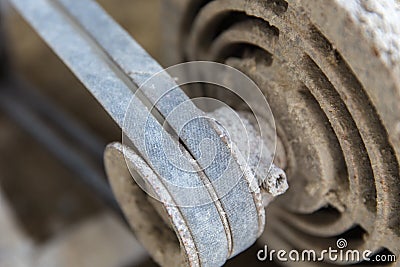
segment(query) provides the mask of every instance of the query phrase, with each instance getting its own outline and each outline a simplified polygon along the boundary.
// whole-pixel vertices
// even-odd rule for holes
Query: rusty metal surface
[[[387,59],[389,53],[366,33],[371,27],[361,15],[365,10],[376,15],[373,8],[367,6],[348,9],[343,1],[306,1],[302,2],[292,1],[257,1],[253,3],[237,1],[200,1],[168,0],[165,9],[175,15],[169,17],[171,23],[166,31],[169,41],[168,62],[173,63],[186,59],[210,59],[226,62],[241,69],[252,77],[263,89],[270,102],[277,118],[280,138],[284,146],[283,152],[287,159],[287,170],[294,186],[290,195],[270,208],[274,218],[268,223],[274,227],[268,229],[261,243],[267,242],[280,248],[325,248],[340,236],[349,236],[349,243],[359,249],[368,248],[378,252],[385,248],[399,256],[399,171],[398,167],[400,139],[398,66],[396,59]]]
[[[211,213],[207,205],[188,207],[181,207],[173,202],[176,197],[164,183],[162,178],[133,150],[119,143],[113,143],[108,146],[105,153],[105,166],[112,187],[117,199],[126,215],[127,219],[139,239],[156,262],[163,266],[219,266],[233,255],[229,255],[221,259],[216,250],[217,238],[225,239],[222,233],[217,232],[219,225],[214,221],[216,216]],[[244,123],[248,132],[251,149],[248,164],[251,169],[257,169],[258,159],[257,147],[265,146],[255,128],[246,118],[247,113],[240,114],[242,121],[236,121],[225,107],[208,114],[224,126],[234,144],[244,153],[247,147],[247,139],[243,137],[243,130],[240,122]],[[284,193],[288,188],[284,172],[275,166],[276,170],[269,170],[269,166],[260,170],[259,176],[266,177],[268,186],[262,191],[266,207],[274,197]],[[213,261],[204,258],[204,253],[201,249],[210,249]],[[237,215],[246,216],[247,211],[234,206]],[[230,213],[225,214],[230,223],[237,223]],[[199,217],[203,220],[200,225],[198,220],[194,220],[190,217]],[[139,181],[145,182],[147,190],[145,191]],[[240,226],[248,227],[244,222]],[[235,245],[236,239],[230,241]],[[237,193],[232,196],[241,197]],[[271,172],[276,175],[270,177]],[[240,197],[237,201],[244,201]],[[202,238],[197,237],[200,233]],[[149,190],[153,194],[148,194]],[[192,212],[197,212],[194,216]],[[227,248],[223,248],[226,253]]]
[[[270,207],[271,217],[266,233],[261,242],[276,248],[322,249],[335,242],[337,237],[347,236],[350,247],[400,255],[400,201],[399,170],[400,148],[400,104],[399,61],[396,46],[400,37],[395,21],[400,17],[398,3],[391,1],[291,1],[239,1],[235,0],[199,1],[168,0],[164,5],[164,16],[171,17],[164,36],[167,51],[165,60],[168,65],[187,60],[213,60],[237,67],[256,81],[267,97],[277,121],[278,136],[283,143],[288,165],[286,169],[291,186],[289,192],[279,201]]]
[[[232,150],[214,120],[202,118],[204,113],[193,104],[167,73],[157,83],[143,86],[144,82],[153,75],[162,70],[161,66],[155,61],[95,2],[90,0],[74,1],[65,0],[53,1],[40,0],[33,2],[22,0],[10,0],[14,6],[82,82],[111,116],[147,163],[168,185],[166,192],[172,196],[173,204],[179,207],[179,212],[188,225],[187,235],[191,235],[195,245],[185,246],[186,258],[190,266],[218,266],[223,264],[227,259],[236,255],[250,246],[262,232],[265,218],[261,194],[255,177],[240,160],[239,154]],[[210,139],[216,147],[216,159],[212,160],[209,169],[203,160],[197,149],[203,139]],[[149,110],[154,107],[180,137],[187,149],[182,149],[163,128],[161,124]],[[183,170],[172,164],[161,146],[160,140],[166,142],[169,156],[190,162],[188,170]],[[168,118],[170,111],[185,103],[185,116]],[[278,168],[272,168],[278,174],[270,179],[274,184],[278,184],[275,180],[286,182],[283,171]],[[266,190],[275,195],[284,191],[273,191],[271,186],[265,186]],[[190,120],[190,126],[181,132],[186,123],[185,119]],[[126,114],[133,116],[125,125]],[[174,187],[183,188],[180,192],[173,191]],[[141,86],[140,94],[135,91]],[[191,193],[190,189],[196,189],[195,193]],[[185,244],[187,239],[181,238]],[[193,158],[199,162],[189,160]],[[222,176],[221,182],[217,181]]]

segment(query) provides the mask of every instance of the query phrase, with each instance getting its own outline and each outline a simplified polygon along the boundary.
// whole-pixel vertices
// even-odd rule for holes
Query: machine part
[[[190,207],[180,207],[173,203],[174,197],[163,183],[163,181],[142,158],[129,148],[125,148],[119,143],[108,145],[105,155],[105,166],[111,185],[119,203],[136,234],[156,262],[163,266],[219,266],[231,257],[227,247],[222,248],[226,251],[221,255],[215,254],[218,250],[214,245],[218,239],[227,240],[229,232],[223,230],[215,231],[220,224],[214,220],[219,217],[212,214],[204,215],[210,212],[209,205]],[[233,142],[241,149],[245,149],[247,141],[243,138],[242,129],[232,118],[226,108],[221,108],[210,114],[228,131]],[[271,185],[262,191],[265,205],[269,203],[274,197],[285,192],[288,188],[284,172],[279,169],[272,176],[267,172],[260,175],[265,177],[265,183]],[[249,163],[254,169],[258,163],[257,156],[257,149],[264,144],[255,129],[245,117],[246,114],[241,114],[242,121],[249,127],[250,142],[252,146]],[[147,195],[135,181],[145,181],[149,190],[153,191],[156,200]],[[202,216],[201,221],[192,219],[195,213]],[[228,221],[233,222],[227,213]],[[128,164],[124,163],[124,155]],[[134,176],[141,176],[140,180]],[[203,257],[210,257],[208,260]],[[129,170],[127,166],[132,166]]]
[[[198,0],[194,1],[178,0],[166,0],[163,17],[169,18],[165,31],[167,65],[189,60],[213,60],[239,68],[258,84],[268,99],[276,119],[279,138],[283,143],[287,161],[286,171],[292,188],[268,209],[272,215],[265,235],[260,241],[263,245],[267,242],[271,249],[313,249],[320,251],[334,245],[337,237],[347,237],[350,249],[370,250],[376,253],[389,253],[400,257],[400,175],[399,171],[400,149],[400,32],[400,10],[398,1],[388,0],[333,1],[235,0]],[[299,266],[309,266],[314,263],[284,263]]]
[[[204,113],[194,105],[169,75],[163,75],[156,85],[142,87],[139,93],[135,91],[149,78],[162,69],[139,45],[94,2],[90,0],[61,0],[57,1],[39,0],[34,2],[26,0],[10,0],[14,6],[90,91],[120,127],[141,156],[129,163],[146,168],[142,176],[152,171],[164,180],[165,192],[154,191],[164,200],[171,201],[173,207],[180,207],[179,223],[183,220],[190,226],[179,235],[186,251],[186,260],[190,266],[220,266],[229,258],[238,254],[254,243],[264,229],[265,218],[261,193],[254,176],[235,150],[231,149],[222,134],[215,120],[204,118]],[[204,139],[212,140],[216,148],[216,159],[207,167],[196,149]],[[189,170],[183,170],[174,166],[159,148],[163,137],[173,157],[182,157],[192,164]],[[153,107],[176,133],[180,133],[179,138],[185,147],[183,148],[164,130],[157,117],[147,110]],[[179,118],[166,120],[171,111],[181,104],[185,104],[185,111],[189,116],[191,125],[181,132],[187,122]],[[274,195],[280,193],[279,187],[287,184],[282,170],[274,167],[267,181],[276,178],[276,191],[268,191]],[[126,126],[124,121],[127,112],[134,117]],[[183,188],[178,193],[171,190],[170,183]],[[226,169],[220,168],[221,163],[229,162]],[[190,192],[190,187],[196,187],[196,195]],[[202,205],[196,205],[199,198]],[[230,186],[229,190],[225,191],[226,185]],[[222,182],[216,183],[219,178]]]
[[[103,154],[106,143],[75,120],[43,95],[38,90],[15,74],[15,70],[10,62],[9,56],[10,52],[6,41],[3,41],[0,47],[0,109],[17,123],[50,152],[68,168],[76,174],[76,178],[91,189],[101,200],[119,215],[123,215],[106,181],[106,178],[103,172]],[[4,6],[5,2],[0,2],[0,39],[6,40],[3,17],[3,13],[7,6]]]
[[[272,153],[265,153],[268,155],[261,160],[259,160],[260,150],[268,151],[269,150],[260,134],[256,129],[257,122],[252,119],[249,112],[243,111],[239,111],[237,115],[240,119],[240,120],[235,119],[235,115],[232,114],[227,107],[221,107],[209,113],[209,116],[215,118],[224,128],[228,133],[232,143],[236,145],[239,151],[244,151],[249,150],[249,154],[248,163],[251,169],[256,175],[263,198],[263,206],[265,207],[276,197],[286,192],[289,187],[286,180],[286,176],[285,172],[274,164],[270,167],[269,163],[273,160],[274,154]],[[269,128],[269,132],[268,136],[273,136],[275,128]],[[243,138],[243,128],[246,129],[247,134],[247,138]],[[246,148],[249,142],[250,147]],[[248,153],[242,152],[243,155]]]
[[[129,148],[123,148],[122,144],[116,143],[108,146],[105,153],[105,163],[107,174],[118,201],[137,237],[151,255],[155,261],[163,266],[182,266],[191,261],[193,266],[198,266],[199,262],[194,245],[194,241],[176,206],[165,205],[165,211],[170,217],[176,219],[172,223],[176,228],[172,229],[164,223],[165,214],[161,217],[154,207],[150,203],[147,194],[135,183],[125,162],[126,156],[128,156],[129,164],[133,164],[144,173],[136,174],[146,176],[148,183],[154,183],[154,189],[157,190],[156,184],[161,184],[158,180],[157,176],[147,164],[136,154]],[[159,193],[161,198],[167,195],[164,187],[160,187]],[[180,241],[183,247],[182,250],[180,250]],[[218,238],[227,239],[222,235]],[[179,241],[173,231],[176,231]]]

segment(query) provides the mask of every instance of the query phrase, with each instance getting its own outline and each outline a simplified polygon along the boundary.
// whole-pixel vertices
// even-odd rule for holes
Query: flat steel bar
[[[125,129],[125,133],[132,141],[136,148],[157,173],[171,184],[182,188],[197,188],[197,194],[174,194],[175,200],[180,207],[183,203],[192,203],[199,200],[207,204],[200,207],[181,207],[185,219],[191,226],[191,233],[196,240],[198,255],[202,262],[202,266],[217,266],[222,264],[226,258],[228,242],[226,238],[226,231],[220,219],[218,211],[194,166],[192,171],[187,172],[173,166],[164,153],[159,140],[165,139],[168,144],[169,154],[178,157],[182,155],[180,148],[170,137],[165,136],[163,128],[154,117],[149,116],[148,109],[133,93],[137,88],[109,56],[66,10],[62,9],[57,1],[38,0],[34,1],[26,0],[12,0],[13,5],[41,36],[103,106],[110,115],[120,127],[124,129],[124,122],[125,112],[131,107],[130,113],[134,115],[136,119],[130,129]],[[103,29],[103,33],[111,38],[115,29],[108,29],[102,25],[97,26]],[[99,13],[87,12],[87,16],[92,18],[104,16],[104,11],[100,9]],[[208,223],[214,226],[204,229],[204,218],[208,218]],[[209,246],[211,236],[216,247],[211,250]],[[146,138],[143,132],[137,129],[146,129]],[[187,162],[190,162],[190,157],[186,153]],[[145,145],[145,138],[150,143]],[[140,51],[130,51],[135,54]],[[72,1],[77,4],[81,1]],[[203,235],[206,229],[207,235]]]
[[[151,83],[145,82],[153,76],[164,69],[155,61],[110,17],[94,2],[90,0],[57,0],[70,15],[107,54],[118,68],[128,75],[130,81],[138,87],[142,86],[140,91],[151,102],[164,118],[168,118],[168,123],[176,132],[180,134],[179,138],[184,142],[188,150],[197,161],[211,183],[217,196],[221,199],[225,224],[230,225],[230,232],[226,234],[235,240],[229,249],[230,257],[235,255],[252,244],[254,239],[261,234],[264,224],[264,209],[257,208],[258,197],[250,192],[248,182],[245,177],[243,167],[236,162],[228,145],[220,136],[224,134],[218,131],[218,127],[205,116],[204,112],[197,108],[194,104],[180,88],[176,86],[176,82],[167,74],[158,76]],[[202,157],[201,152],[198,148],[205,139],[211,140],[216,149],[216,154]],[[180,116],[169,116],[178,105],[185,113],[179,113]],[[238,209],[246,211],[246,215],[238,213]],[[212,157],[218,158],[219,160],[208,161]],[[248,225],[246,229],[242,229],[242,225]],[[224,217],[228,213],[229,221]],[[97,14],[91,17],[87,14]],[[126,124],[121,128],[125,130]]]
[[[189,203],[211,203],[201,207],[181,208],[194,236],[203,266],[221,265],[226,259],[239,253],[251,245],[262,231],[264,224],[264,210],[262,206],[260,192],[256,190],[249,190],[250,185],[249,178],[244,173],[243,166],[238,164],[226,142],[221,137],[221,132],[213,122],[204,118],[204,113],[196,107],[168,75],[162,76],[156,86],[147,86],[141,90],[145,97],[140,99],[135,94],[138,87],[154,74],[162,70],[161,66],[150,57],[140,46],[93,1],[87,0],[35,0],[9,0],[96,98],[125,133],[148,163],[167,183],[186,189],[188,193],[182,194],[173,194],[178,205]],[[180,137],[188,149],[183,155],[189,163],[193,158],[202,159],[198,147],[204,139],[211,139],[216,146],[218,161],[212,161],[211,166],[206,166],[209,159],[199,160],[198,164],[204,168],[205,175],[198,171],[199,166],[189,165],[189,169],[183,170],[174,166],[165,155],[172,155],[177,158],[182,158],[182,153],[176,141],[166,133],[158,121],[148,112],[149,101],[165,119],[176,106],[184,104],[186,116],[167,120],[177,134],[183,129],[187,118],[203,118],[194,120],[189,127],[185,128]],[[130,125],[124,125],[125,115],[128,109],[131,116]],[[208,217],[213,227],[204,228],[204,216]],[[189,193],[189,188],[196,188],[196,194]],[[216,243],[211,251],[209,245],[211,241]],[[203,185],[220,180],[217,184]],[[161,139],[166,145],[160,144]]]

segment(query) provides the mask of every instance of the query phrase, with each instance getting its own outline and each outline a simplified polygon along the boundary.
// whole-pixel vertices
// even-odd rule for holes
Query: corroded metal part
[[[106,170],[110,183],[118,201],[127,219],[134,231],[136,235],[156,262],[164,266],[181,266],[188,264],[191,266],[200,266],[199,258],[196,252],[195,242],[189,229],[182,213],[177,206],[167,204],[161,209],[157,209],[150,203],[147,195],[134,181],[124,159],[137,170],[136,174],[144,177],[148,185],[152,187],[154,193],[165,203],[171,203],[171,196],[152,169],[143,161],[141,157],[128,148],[123,148],[122,144],[115,143],[108,146],[105,153],[105,164]],[[213,225],[221,229],[222,225]],[[171,221],[163,220],[166,217]],[[224,235],[218,238],[225,239]]]
[[[195,1],[169,0],[164,5],[165,17],[172,17],[166,28],[166,64],[174,64],[186,60],[215,60],[238,68],[254,79],[266,95],[276,119],[279,138],[282,142],[287,164],[286,170],[291,186],[288,193],[270,207],[269,227],[261,241],[279,249],[324,249],[335,242],[337,237],[342,235],[353,236],[348,241],[353,248],[400,255],[400,185],[399,161],[400,157],[400,61],[399,57],[400,37],[400,10],[398,2],[392,0],[376,1],[309,0],[305,1],[263,0],[252,1],[238,0],[199,0]]]
[[[272,142],[272,140],[268,139],[268,136],[275,135],[274,129],[269,127],[267,140],[262,140],[260,134],[256,129],[255,125],[257,125],[256,121],[252,120],[249,112],[241,111],[236,115],[241,119],[239,121],[229,112],[227,107],[221,107],[209,113],[209,116],[215,118],[224,128],[229,134],[230,141],[235,145],[238,154],[249,155],[246,161],[252,171],[255,175],[262,194],[264,206],[266,207],[271,200],[287,191],[288,185],[285,172],[274,164],[269,163],[273,161],[275,154],[270,151],[263,141]],[[246,129],[246,139],[244,136],[243,129]],[[260,150],[267,152],[261,154]],[[262,158],[258,158],[260,154]]]
[[[204,204],[209,208],[208,213],[211,220],[215,220],[214,227],[209,229],[209,233],[214,232],[208,238],[216,242],[214,252],[209,250],[209,240],[198,241],[201,266],[213,266],[221,264],[228,258],[236,255],[250,246],[263,231],[265,218],[261,193],[258,187],[252,188],[252,174],[247,172],[245,164],[241,160],[239,153],[232,152],[214,121],[203,117],[204,113],[194,105],[168,74],[162,75],[156,84],[142,86],[145,81],[153,75],[162,70],[161,66],[148,55],[140,46],[93,1],[89,0],[74,1],[68,0],[59,0],[55,1],[39,0],[34,2],[23,0],[10,0],[16,8],[35,29],[102,105],[120,127],[136,149],[147,163],[166,183],[176,205],[189,208],[191,214],[186,216],[186,221],[193,220],[190,230],[201,232],[203,225],[200,217],[190,206]],[[167,121],[175,132],[180,133],[179,139],[186,145],[182,152],[178,144],[163,128],[160,122],[148,109],[154,108],[161,116],[164,121],[172,110],[184,103],[186,117],[182,116]],[[216,160],[209,166],[202,161],[197,148],[205,138],[211,140],[216,148]],[[183,170],[172,164],[170,158],[166,157],[160,140],[164,140],[170,156],[178,160],[182,157],[189,162],[194,159],[199,161],[188,165],[189,170]],[[191,120],[188,127],[184,127],[188,121],[182,120],[188,116]],[[132,115],[126,125],[126,114]],[[196,172],[197,168],[204,169],[204,172]],[[140,93],[136,94],[137,87],[141,87]],[[220,238],[222,231],[226,238]],[[202,238],[199,234],[194,238]]]
[[[239,152],[231,149],[213,120],[204,117],[204,113],[194,105],[168,74],[162,75],[156,84],[142,86],[145,81],[153,75],[162,70],[161,66],[155,61],[96,3],[90,0],[73,1],[69,0],[59,0],[55,1],[39,0],[34,2],[25,0],[11,0],[14,6],[90,91],[120,127],[148,166],[147,169],[155,172],[154,177],[161,177],[164,183],[165,189],[170,195],[171,205],[179,207],[185,222],[189,224],[189,228],[196,246],[196,253],[186,253],[188,262],[193,266],[217,266],[251,246],[264,230],[265,219],[261,193]],[[185,116],[169,118],[167,122],[175,132],[180,133],[179,140],[185,144],[184,150],[163,127],[158,119],[167,120],[169,113],[181,104],[185,105]],[[197,148],[205,138],[211,140],[216,148],[216,159],[208,166],[202,161]],[[182,157],[189,163],[187,171],[179,168],[171,163],[171,159],[165,156],[166,152],[177,161]],[[148,111],[152,107],[161,115],[160,119]],[[161,140],[166,144],[167,152],[163,150]],[[133,159],[132,164],[144,166]],[[126,114],[132,115],[126,124]],[[151,188],[159,195],[155,185]],[[141,87],[140,92],[136,94],[137,87]],[[188,115],[190,124],[186,126]],[[213,227],[208,227],[206,221]],[[186,250],[194,249],[189,246]]]
[[[230,217],[230,213],[217,215],[211,212],[223,213],[225,211],[216,208],[216,202],[194,207],[183,207],[174,202],[175,195],[171,193],[163,181],[141,157],[128,147],[116,143],[108,146],[105,153],[105,162],[107,174],[116,197],[128,220],[140,240],[155,260],[162,266],[218,266],[234,255],[229,253],[229,248],[225,246],[220,248],[215,247],[215,243],[219,240],[228,240],[231,229],[225,230],[220,220],[221,215],[225,215],[230,223],[228,227],[248,227],[244,224]],[[261,190],[265,206],[276,196],[285,192],[288,187],[285,175],[282,170],[273,165],[273,167],[261,168],[264,172],[255,173],[260,185],[267,181],[273,184],[273,188],[266,187]],[[243,150],[247,143],[239,126],[228,116],[223,108],[208,114],[217,120],[229,134],[232,141],[237,147],[238,151]],[[251,143],[257,147],[263,144],[257,132],[243,116],[242,121],[247,124],[246,128],[249,132]],[[255,170],[258,163],[257,152],[252,149],[249,161],[250,169]],[[247,216],[249,211],[236,206],[236,216],[242,217]],[[142,190],[143,186],[153,193],[150,197]],[[265,208],[261,201],[256,208],[261,210]],[[135,181],[144,181],[144,185],[138,186]],[[222,249],[226,253],[219,256],[218,251]],[[268,162],[268,158],[263,158],[261,162]],[[237,239],[230,240],[234,246]],[[271,153],[266,153],[267,157],[271,157]],[[248,190],[253,191],[249,186]],[[248,179],[246,175],[243,179]]]

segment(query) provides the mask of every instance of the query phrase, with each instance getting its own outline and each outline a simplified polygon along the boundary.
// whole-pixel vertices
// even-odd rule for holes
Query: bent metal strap
[[[161,66],[148,55],[119,25],[112,20],[96,2],[89,0],[39,0],[35,1],[25,0],[10,0],[18,12],[24,17],[100,103],[121,128],[145,161],[158,177],[162,177],[167,191],[173,192],[177,188],[196,188],[196,195],[171,193],[183,219],[187,223],[196,246],[198,256],[189,260],[192,266],[220,266],[229,258],[249,247],[261,233],[264,226],[264,211],[262,207],[260,191],[250,187],[249,179],[246,175],[225,141],[220,137],[220,133],[214,122],[203,118],[203,114],[179,88],[174,88],[174,79],[165,75],[160,86],[144,86],[141,91],[147,101],[140,99],[135,93],[138,87],[154,74],[162,70]],[[183,154],[188,161],[199,157],[197,148],[203,139],[210,139],[215,144],[218,162],[214,161],[211,166],[205,166],[202,160],[191,166],[185,171],[173,165],[160,151],[159,140],[163,140],[167,144],[169,156],[181,157],[182,152],[178,145],[149,111],[145,101],[150,102],[161,115],[165,119],[174,108],[185,102],[186,111],[193,119],[190,127],[186,128],[180,137],[187,149]],[[212,183],[220,178],[233,180],[238,183],[228,193],[220,183]],[[182,120],[171,118],[167,123],[178,133],[184,126]],[[132,116],[131,124],[127,128],[124,121],[127,109]],[[207,205],[188,207],[189,204],[199,200]],[[206,228],[204,218],[209,218]],[[212,186],[204,186],[210,182]]]

